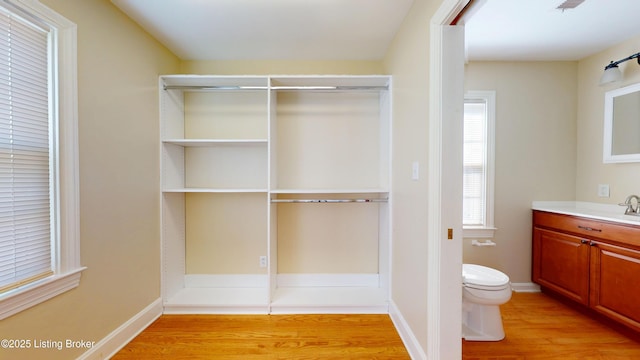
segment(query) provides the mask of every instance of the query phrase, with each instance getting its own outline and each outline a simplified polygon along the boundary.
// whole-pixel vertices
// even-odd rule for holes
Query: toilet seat
[[[464,288],[473,289],[487,291],[500,291],[504,290],[509,287],[508,283],[500,286],[483,286],[474,284],[464,283],[463,284]]]
[[[497,270],[484,266],[472,264],[463,264],[463,286],[474,289],[492,291],[499,291],[504,289],[509,286],[509,277],[505,274]]]

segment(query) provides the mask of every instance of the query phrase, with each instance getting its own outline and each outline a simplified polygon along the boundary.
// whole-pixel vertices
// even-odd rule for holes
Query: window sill
[[[52,276],[10,291],[0,296],[0,320],[4,319],[26,309],[41,303],[78,286],[80,282],[81,272],[87,268],[83,267],[64,274]]]
[[[491,227],[463,227],[463,238],[467,239],[470,238],[479,239],[494,238],[494,235],[497,228]]]

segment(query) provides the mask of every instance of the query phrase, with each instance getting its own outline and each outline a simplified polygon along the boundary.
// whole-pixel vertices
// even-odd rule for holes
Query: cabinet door
[[[587,241],[577,237],[542,229],[534,228],[533,235],[533,281],[542,286],[564,295],[587,306],[589,299],[589,265],[590,247]]]
[[[596,242],[591,251],[591,282],[590,303],[592,308],[598,312],[603,314],[640,332],[640,289],[637,285],[640,274],[640,251],[628,249]]]

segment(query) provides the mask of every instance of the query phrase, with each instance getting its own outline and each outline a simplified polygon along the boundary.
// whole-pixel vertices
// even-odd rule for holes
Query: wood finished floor
[[[229,316],[207,315],[163,315],[111,359],[113,360],[204,359],[399,359],[405,360],[410,358],[388,315],[251,315]]]
[[[609,360],[640,359],[640,344],[596,320],[584,315],[568,305],[541,293],[514,293],[512,299],[501,307],[506,338],[499,342],[463,342],[463,360],[519,360],[564,359],[569,360],[604,359]]]
[[[202,315],[163,315],[111,359],[116,360],[205,359],[410,359],[388,316],[382,315],[324,315],[224,316]],[[605,325],[544,294],[514,293],[512,299],[501,307],[506,338],[499,342],[462,342],[463,360],[545,360],[554,359],[607,360],[640,359],[640,344]]]

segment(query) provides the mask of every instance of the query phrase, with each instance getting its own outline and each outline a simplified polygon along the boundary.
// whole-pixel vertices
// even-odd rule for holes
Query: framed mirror
[[[604,163],[640,162],[640,83],[609,91],[605,94],[604,135],[604,154],[603,159]]]

